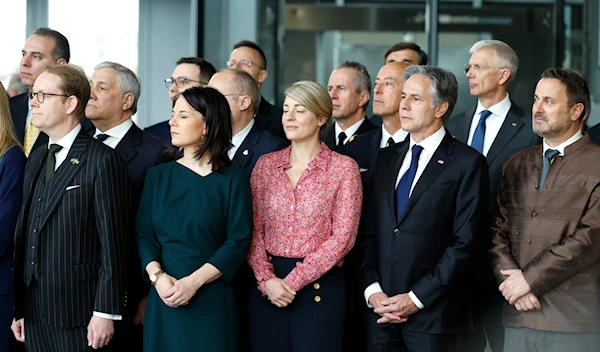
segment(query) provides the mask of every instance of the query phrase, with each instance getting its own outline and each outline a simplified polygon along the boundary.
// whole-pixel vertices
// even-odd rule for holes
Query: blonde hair
[[[9,103],[7,94],[2,84],[0,82],[0,158],[4,155],[6,151],[14,146],[20,146],[20,145],[16,138],[13,125],[9,107]]]
[[[326,119],[326,123],[321,128],[322,131],[328,124],[331,117],[333,107],[331,98],[327,90],[321,85],[313,81],[307,80],[303,80],[295,83],[284,91],[285,96],[289,96],[304,106],[310,111],[314,113],[319,117]]]

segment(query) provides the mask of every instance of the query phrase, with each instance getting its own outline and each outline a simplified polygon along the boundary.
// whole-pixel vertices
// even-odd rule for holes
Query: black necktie
[[[386,147],[388,147],[394,145],[395,143],[394,139],[391,137],[389,137],[387,143]]]
[[[56,160],[56,153],[63,148],[63,147],[57,144],[51,144],[48,150],[48,153],[46,162],[45,183],[49,183],[48,182],[52,177],[54,173]]]
[[[95,137],[98,141],[103,142],[106,140],[106,139],[110,137],[109,135],[105,134],[99,134]]]
[[[346,140],[347,136],[345,133],[346,132],[340,132],[340,134],[338,136],[338,142],[336,148],[337,149],[336,151],[340,153],[344,153],[345,148],[344,141]]]
[[[559,153],[559,151],[554,149],[548,149],[544,154],[543,162],[543,166],[540,179],[540,183],[539,190],[541,191],[546,178],[549,171],[550,166],[553,160]]]

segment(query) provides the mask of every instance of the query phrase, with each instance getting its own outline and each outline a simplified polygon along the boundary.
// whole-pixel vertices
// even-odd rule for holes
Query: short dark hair
[[[405,82],[413,75],[420,75],[429,78],[432,82],[429,91],[432,98],[434,107],[444,102],[448,102],[448,108],[446,112],[442,117],[442,122],[446,122],[450,116],[457,101],[458,85],[456,78],[454,74],[438,67],[423,65],[410,65],[404,72],[403,77]]]
[[[551,78],[558,79],[561,83],[565,85],[568,101],[569,108],[579,103],[583,104],[584,108],[579,118],[580,119],[585,117],[589,110],[590,106],[590,96],[588,84],[586,77],[578,71],[564,68],[548,68],[541,74],[540,79],[547,78]]]
[[[196,57],[181,57],[176,63],[176,65],[185,64],[194,64],[198,66],[200,73],[198,79],[200,82],[206,85],[212,76],[216,73],[216,69],[211,63],[206,60],[202,58]]]
[[[224,167],[233,163],[228,156],[228,151],[230,148],[232,135],[231,111],[225,97],[215,89],[210,87],[192,87],[175,96],[173,100],[173,107],[178,99],[183,97],[192,108],[202,114],[208,133],[201,143],[197,146],[194,157],[198,160],[206,153],[209,152],[211,156],[210,161],[212,171],[222,171]]]
[[[54,39],[55,46],[51,53],[54,61],[64,58],[68,64],[70,57],[70,47],[67,38],[58,31],[43,27],[35,30],[32,35],[37,35],[42,37],[46,37]]]
[[[236,91],[236,93],[250,96],[252,104],[252,108],[255,115],[258,110],[259,105],[261,97],[260,91],[256,82],[251,75],[244,71],[235,69],[225,69],[221,72],[231,72],[233,75],[233,79],[229,82],[229,86]]]
[[[77,106],[74,112],[77,117],[80,118],[84,116],[85,108],[90,98],[90,85],[86,75],[81,68],[71,64],[65,65],[49,65],[44,72],[58,76],[60,78],[60,82],[57,87],[64,92],[68,96],[74,96],[77,98],[78,102]]]
[[[263,61],[262,65],[264,70],[268,69],[267,68],[267,60],[265,55],[263,51],[260,46],[254,42],[247,40],[243,40],[239,42],[235,44],[234,43],[233,50],[234,50],[240,47],[248,47],[257,51],[261,57]]]
[[[428,61],[428,55],[422,50],[420,46],[414,43],[410,42],[400,42],[393,45],[388,49],[384,55],[384,62],[387,62],[387,58],[390,54],[394,52],[408,49],[415,51],[418,55],[418,65],[427,65]]]

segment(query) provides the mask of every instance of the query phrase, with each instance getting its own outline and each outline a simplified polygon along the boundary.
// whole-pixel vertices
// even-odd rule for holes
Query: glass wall
[[[19,65],[21,57],[21,52],[26,38],[26,34],[27,0],[14,0],[10,1],[0,1],[0,33],[5,33],[0,44],[1,45],[0,66],[0,80],[7,89],[10,76],[19,72]]]

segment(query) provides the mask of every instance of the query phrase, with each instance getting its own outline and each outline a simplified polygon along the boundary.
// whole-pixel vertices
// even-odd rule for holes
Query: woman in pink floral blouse
[[[254,214],[253,237],[248,259],[257,280],[258,290],[252,290],[250,301],[250,343],[252,351],[324,351],[333,352],[342,350],[346,295],[342,269],[343,259],[355,243],[362,204],[362,189],[359,168],[352,159],[332,151],[319,140],[319,133],[327,124],[331,116],[332,102],[325,88],[313,81],[299,81],[287,89],[282,120],[286,135],[292,145],[283,150],[265,155],[258,160],[251,178]]]

